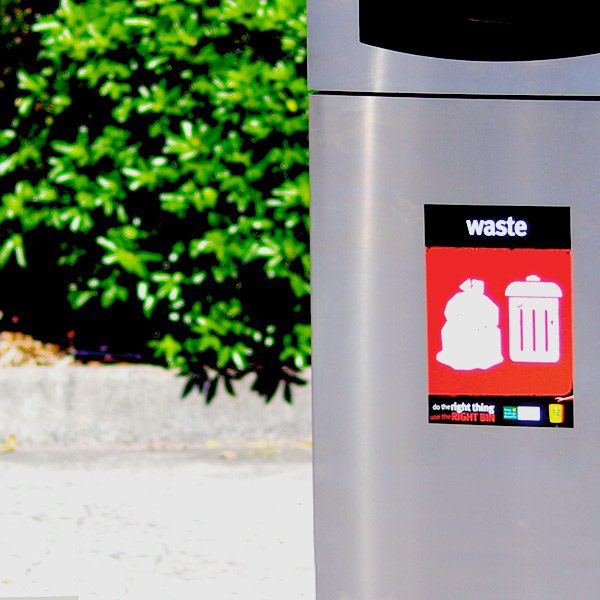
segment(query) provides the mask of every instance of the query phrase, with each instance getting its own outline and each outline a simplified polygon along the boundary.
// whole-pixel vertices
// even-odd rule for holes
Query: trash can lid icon
[[[524,281],[515,281],[509,284],[505,291],[505,295],[509,297],[554,298],[559,298],[563,296],[562,290],[556,283],[548,281],[542,281],[540,277],[536,275],[528,275]]]

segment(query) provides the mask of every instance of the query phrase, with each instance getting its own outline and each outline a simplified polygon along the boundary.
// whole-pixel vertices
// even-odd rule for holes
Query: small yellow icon
[[[550,423],[557,424],[564,423],[565,416],[564,405],[562,404],[549,404],[549,417]]]
[[[12,434],[7,437],[5,441],[0,440],[0,454],[12,452],[17,449],[17,439],[15,435]]]

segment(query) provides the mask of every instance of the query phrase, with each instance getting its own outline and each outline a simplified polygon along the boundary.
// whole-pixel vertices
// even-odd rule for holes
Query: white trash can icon
[[[516,281],[509,284],[504,293],[509,299],[509,351],[510,359],[514,362],[541,363],[557,363],[560,359],[560,329],[559,300],[563,295],[561,288],[555,282],[543,281],[536,275],[530,275],[523,281]]]

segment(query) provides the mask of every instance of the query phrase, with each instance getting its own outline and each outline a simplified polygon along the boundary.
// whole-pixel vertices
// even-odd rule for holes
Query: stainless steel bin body
[[[358,37],[358,3],[344,0],[313,0],[309,3],[311,79],[311,156],[314,359],[313,384],[317,600],[596,600],[600,586],[600,412],[598,400],[600,343],[600,103],[588,98],[600,93],[600,56],[510,64],[474,63],[412,56],[362,45]],[[424,205],[446,205],[570,207],[572,231],[575,411],[575,428],[499,427],[428,423]]]

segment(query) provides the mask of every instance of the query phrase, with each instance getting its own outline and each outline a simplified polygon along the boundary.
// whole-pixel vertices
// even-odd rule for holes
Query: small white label
[[[541,410],[539,406],[519,406],[517,409],[517,417],[519,421],[541,421]]]

